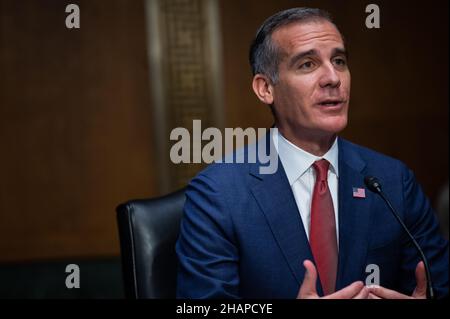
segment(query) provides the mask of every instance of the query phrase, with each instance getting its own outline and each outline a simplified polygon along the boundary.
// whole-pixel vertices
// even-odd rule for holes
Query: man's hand
[[[427,286],[427,282],[426,278],[425,269],[423,262],[419,262],[417,266],[415,271],[416,283],[416,287],[412,295],[412,296],[405,295],[393,290],[378,286],[369,287],[369,299],[426,299]]]
[[[298,293],[297,299],[316,299],[320,298],[317,293],[316,289],[317,273],[316,269],[313,263],[308,260],[304,260],[303,264],[306,270],[303,282]],[[367,299],[369,295],[369,291],[367,287],[365,287],[363,282],[358,281],[334,293],[321,298],[322,299]]]

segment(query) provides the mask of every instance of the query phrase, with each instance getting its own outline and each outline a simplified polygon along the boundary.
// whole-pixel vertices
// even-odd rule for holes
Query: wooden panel
[[[2,146],[0,196],[0,261],[85,256],[117,255],[119,251],[114,210],[118,203],[131,198],[154,195],[156,191],[151,136],[151,119],[147,61],[145,51],[145,34],[143,4],[138,1],[77,1],[81,9],[81,30],[68,30],[65,26],[65,1],[4,1],[0,3],[0,82],[0,142]]]
[[[169,156],[170,147],[178,142],[167,139],[173,129],[180,127],[187,128],[192,136],[193,120],[200,120],[203,127],[221,127],[223,114],[221,94],[222,90],[220,81],[221,77],[220,41],[218,17],[218,8],[216,0],[147,0],[148,17],[149,21],[148,40],[149,51],[155,51],[151,56],[152,88],[154,97],[155,125],[160,136],[158,140],[160,183],[161,187],[167,192],[178,190],[186,185],[205,165],[193,163],[192,156],[189,163],[171,163]],[[196,149],[191,145],[190,154],[201,150]]]

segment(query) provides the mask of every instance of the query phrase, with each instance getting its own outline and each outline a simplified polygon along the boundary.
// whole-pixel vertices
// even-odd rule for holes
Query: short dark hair
[[[282,26],[296,22],[306,22],[318,20],[325,20],[335,25],[329,13],[321,9],[313,8],[300,7],[298,8],[292,8],[277,13],[266,19],[258,30],[250,48],[249,59],[253,75],[259,74],[263,74],[269,77],[270,81],[275,84],[278,80],[278,68],[280,57],[280,49],[271,41],[271,36],[274,31]]]

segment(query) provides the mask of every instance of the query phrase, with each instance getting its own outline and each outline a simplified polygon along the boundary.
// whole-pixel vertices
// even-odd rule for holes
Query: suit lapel
[[[302,264],[304,258],[312,259],[312,256],[306,234],[289,184],[283,168],[280,166],[275,174],[268,175],[257,184],[252,187],[252,193],[265,216],[267,221],[278,244],[298,283],[302,282],[304,274],[304,268]]]
[[[302,281],[304,276],[304,268],[302,264],[305,258],[312,260],[312,255],[304,227],[290,186],[282,164],[277,154],[270,154],[270,156],[275,156],[278,161],[278,168],[274,174],[260,174],[259,169],[259,162],[255,165],[251,165],[250,172],[254,180],[251,191],[263,213],[272,231],[273,235],[299,285]]]
[[[338,189],[339,203],[339,253],[337,282],[336,286],[338,290],[355,281],[361,279],[364,272],[364,265],[368,244],[368,236],[370,216],[370,208],[372,195],[366,188],[365,193],[365,198],[357,198],[353,197],[353,187],[360,188],[365,188],[364,181],[365,163],[349,142],[339,139],[339,185]]]

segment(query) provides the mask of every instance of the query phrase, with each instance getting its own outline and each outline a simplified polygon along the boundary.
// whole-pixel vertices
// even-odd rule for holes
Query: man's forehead
[[[284,49],[284,51],[289,52],[301,46],[305,46],[312,45],[316,43],[334,42],[338,45],[344,47],[342,36],[338,30],[331,22],[324,20],[314,21],[292,23],[281,27],[272,34],[272,39],[278,46],[280,48]]]

